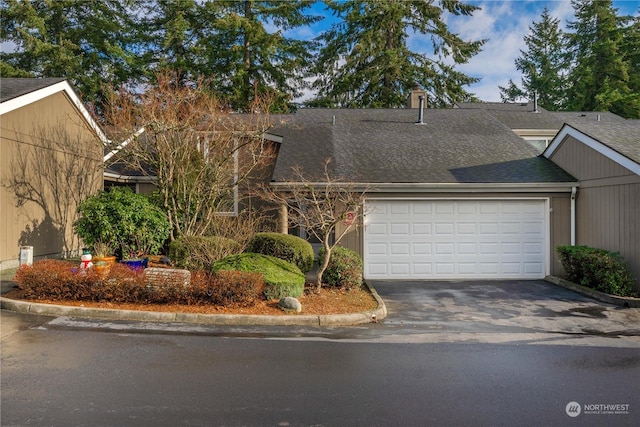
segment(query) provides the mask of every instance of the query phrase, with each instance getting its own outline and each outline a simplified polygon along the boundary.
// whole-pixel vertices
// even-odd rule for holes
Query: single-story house
[[[106,138],[68,82],[62,78],[3,78],[0,82],[0,203],[0,269],[18,266],[22,246],[34,248],[26,252],[34,258],[76,254],[80,248],[80,243],[72,228],[78,202],[102,188],[102,158]]]
[[[365,205],[364,223],[346,238],[343,244],[363,255],[365,279],[462,279],[469,278],[538,279],[550,274],[559,275],[564,272],[555,252],[555,246],[570,244],[576,220],[572,201],[579,187],[578,180],[548,158],[539,155],[540,150],[528,143],[507,125],[482,108],[428,109],[408,108],[404,109],[302,109],[269,131],[282,140],[273,175],[271,185],[284,190],[291,185],[291,168],[298,164],[311,176],[321,176],[323,161],[331,157],[333,173],[346,181],[370,187]],[[538,112],[528,111],[532,117],[540,117]]]

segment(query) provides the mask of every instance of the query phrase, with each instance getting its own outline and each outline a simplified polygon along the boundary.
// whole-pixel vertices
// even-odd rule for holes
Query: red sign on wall
[[[353,224],[355,220],[356,216],[355,212],[350,211],[345,214],[345,218],[344,222],[346,226],[349,226]]]

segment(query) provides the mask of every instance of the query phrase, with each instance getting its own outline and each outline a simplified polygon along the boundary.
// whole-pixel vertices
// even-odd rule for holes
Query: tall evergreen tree
[[[629,103],[635,95],[629,86],[629,64],[624,54],[622,20],[617,15],[611,0],[594,1],[590,0],[572,0],[576,20],[568,23],[568,28],[573,31],[568,34],[568,55],[572,62],[572,67],[569,74],[570,87],[568,89],[565,108],[569,110],[595,111],[603,110],[626,116],[636,117],[638,113],[629,112]]]
[[[640,9],[639,14],[633,17],[632,16],[626,17],[627,23],[623,28],[623,42],[622,46],[624,58],[628,65],[629,73],[629,88],[631,92],[626,98],[626,102],[623,106],[623,110],[620,115],[631,118],[640,118],[640,70],[640,41]]]
[[[479,80],[456,70],[455,65],[465,63],[478,52],[485,41],[465,41],[448,29],[443,14],[470,15],[479,8],[456,0],[383,0],[374,2],[362,0],[335,1],[327,0],[327,6],[341,19],[318,38],[324,43],[317,62],[317,79],[313,85],[318,91],[317,97],[309,104],[314,106],[374,107],[397,107],[405,104],[407,92],[416,84],[422,85],[430,95],[429,103],[436,106],[447,105],[470,96],[463,87]],[[415,52],[408,47],[408,39],[411,34],[428,35],[432,42],[430,52]]]
[[[208,48],[205,41],[213,31],[213,21],[215,17],[207,5],[193,0],[146,0],[138,4],[142,12],[138,24],[137,39],[140,44],[141,52],[149,78],[153,81],[158,74],[159,70],[171,70],[182,85],[188,84],[195,81],[202,75],[208,75],[211,71],[207,69],[206,62],[203,57]]]
[[[529,28],[529,34],[523,38],[528,49],[520,51],[521,55],[515,60],[516,68],[523,73],[522,83],[519,88],[511,79],[508,87],[500,87],[502,101],[514,101],[520,97],[530,98],[536,92],[539,104],[545,108],[554,111],[561,107],[565,86],[565,78],[563,74],[566,69],[565,54],[562,31],[559,27],[559,19],[551,17],[546,6],[539,22],[534,22]]]
[[[85,101],[99,103],[103,100],[102,85],[105,81],[117,84],[125,83],[135,77],[135,56],[130,50],[132,22],[128,8],[133,1],[111,0],[86,0],[82,1],[68,0],[5,0],[2,4],[1,42],[15,44],[15,51],[1,52],[2,77],[66,77],[75,85]]]
[[[183,84],[200,76],[209,77],[211,87],[234,111],[245,111],[253,105],[254,100],[270,96],[273,100],[273,111],[285,111],[292,107],[292,100],[301,93],[315,47],[315,42],[299,40],[284,36],[284,31],[311,24],[320,18],[305,14],[305,10],[312,4],[312,0],[281,1],[233,0],[201,1],[191,0],[148,0],[145,4],[146,13],[140,28],[146,28],[147,55],[152,68],[173,70],[178,72]]]
[[[300,0],[290,1],[224,0],[209,4],[215,11],[217,18],[214,23],[215,31],[208,43],[210,50],[206,53],[208,65],[214,73],[213,77],[217,91],[226,96],[233,109],[243,111],[250,107],[255,99],[268,96],[273,99],[273,112],[286,111],[293,106],[292,102],[306,85],[304,79],[310,76],[310,67],[316,46],[315,42],[295,39],[284,35],[285,31],[312,24],[321,18],[304,13],[312,4],[313,0]],[[275,27],[275,31],[268,28]]]

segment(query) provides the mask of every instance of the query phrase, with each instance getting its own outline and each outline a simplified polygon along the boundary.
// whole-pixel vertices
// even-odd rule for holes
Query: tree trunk
[[[323,240],[323,244],[325,251],[325,256],[323,261],[321,265],[319,265],[317,274],[316,279],[316,291],[320,291],[322,284],[322,278],[324,273],[328,266],[330,259],[331,251],[331,247],[329,241],[330,233],[327,233]]]

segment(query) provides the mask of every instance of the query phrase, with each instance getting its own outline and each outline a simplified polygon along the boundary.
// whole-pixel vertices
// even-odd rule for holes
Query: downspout
[[[571,196],[571,222],[570,226],[571,230],[570,231],[571,235],[570,238],[570,242],[571,246],[576,246],[576,199],[577,187],[573,185]]]

